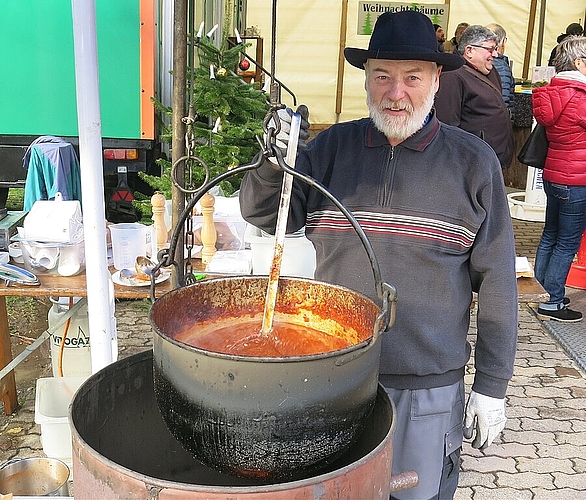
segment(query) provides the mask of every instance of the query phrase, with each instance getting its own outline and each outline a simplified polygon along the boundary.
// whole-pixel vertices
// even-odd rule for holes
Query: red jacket
[[[586,77],[577,71],[565,71],[557,74],[548,85],[534,89],[532,94],[533,112],[537,122],[545,126],[549,144],[548,153],[542,178],[550,182],[568,185],[586,185]]]

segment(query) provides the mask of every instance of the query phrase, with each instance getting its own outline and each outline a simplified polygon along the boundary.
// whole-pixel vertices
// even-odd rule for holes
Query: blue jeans
[[[550,296],[550,300],[544,305],[545,309],[555,310],[563,308],[563,300],[565,292],[565,283],[571,265],[580,245],[582,234],[586,227],[586,186],[567,186],[544,181],[544,190],[547,196],[545,225],[537,251],[535,263],[535,276]]]

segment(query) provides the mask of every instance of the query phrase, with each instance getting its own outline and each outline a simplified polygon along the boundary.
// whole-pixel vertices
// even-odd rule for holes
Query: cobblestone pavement
[[[463,449],[460,483],[455,500],[550,500],[581,500],[586,498],[586,376],[566,353],[526,306],[521,304],[519,314],[519,341],[514,375],[507,394],[508,418],[505,430],[492,446],[482,452],[472,448],[466,443]],[[15,457],[43,456],[39,428],[34,422],[34,387],[19,388],[20,409],[11,416],[0,416],[0,462]],[[122,301],[117,303],[116,311],[121,358],[151,348],[151,336],[147,316],[149,305],[147,301]],[[533,259],[543,224],[532,222],[514,221],[517,249],[517,253]],[[50,364],[40,368],[39,376],[50,376]],[[469,340],[474,341],[475,318],[473,313]],[[466,378],[467,384],[471,384],[473,369],[470,364]],[[586,291],[571,289],[568,294],[584,294]]]

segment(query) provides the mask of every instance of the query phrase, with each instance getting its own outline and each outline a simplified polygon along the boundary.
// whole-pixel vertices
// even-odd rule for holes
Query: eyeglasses
[[[484,49],[491,53],[497,52],[498,46],[490,47],[486,47],[481,45],[477,45],[471,44],[470,46]]]

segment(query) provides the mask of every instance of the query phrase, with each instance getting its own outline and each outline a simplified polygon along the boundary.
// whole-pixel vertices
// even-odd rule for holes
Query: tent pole
[[[72,9],[76,89],[81,177],[83,218],[85,246],[86,272],[92,374],[117,360],[117,345],[116,322],[114,314],[114,290],[107,263],[106,229],[102,154],[101,119],[100,109],[95,0],[72,0]]]
[[[537,53],[536,58],[536,66],[542,66],[542,59],[543,39],[545,22],[546,12],[546,0],[541,0],[540,13],[538,33]]]
[[[173,75],[172,98],[172,162],[173,166],[185,153],[185,125],[182,119],[186,114],[186,84],[187,62],[187,14],[188,8],[187,0],[175,0],[174,5],[173,38]],[[176,227],[180,221],[181,214],[185,206],[185,194],[173,184],[172,191],[172,228]],[[183,267],[184,252],[183,233],[180,233],[174,259]],[[174,271],[172,276],[174,288],[179,286],[179,281],[178,273]],[[177,176],[178,183],[183,183],[184,176]]]
[[[535,22],[536,12],[537,0],[531,0],[528,25],[523,66],[522,75],[523,79],[527,79],[528,75],[533,37]]]
[[[336,116],[336,123],[338,123],[340,118],[342,103],[343,84],[345,60],[344,55],[344,49],[346,44],[347,30],[348,4],[348,0],[343,0],[340,25],[339,49],[338,66],[336,88],[335,112]]]

